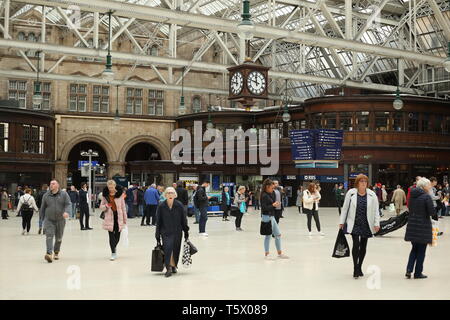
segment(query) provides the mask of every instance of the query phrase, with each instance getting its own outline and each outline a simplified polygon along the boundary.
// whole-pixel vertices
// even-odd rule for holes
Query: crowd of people
[[[398,215],[408,209],[409,215],[408,223],[404,239],[412,243],[405,276],[411,278],[413,271],[416,279],[427,278],[422,272],[426,248],[432,241],[432,219],[436,221],[449,214],[449,204],[450,190],[449,184],[439,185],[436,178],[417,177],[413,185],[406,192],[399,186],[389,194],[384,185],[378,183],[371,187],[367,176],[361,174],[356,177],[353,188],[346,191],[343,184],[337,184],[333,191],[340,220],[339,228],[352,236],[353,278],[363,277],[362,266],[366,254],[368,239],[374,236],[380,229],[380,219],[382,215],[382,209],[391,208]],[[141,226],[154,226],[156,242],[162,245],[165,253],[166,277],[176,273],[180,253],[183,231],[185,240],[189,238],[188,212],[193,211],[200,236],[207,237],[206,228],[208,217],[208,209],[212,196],[208,195],[210,181],[203,181],[200,185],[194,184],[189,192],[181,180],[169,187],[153,184],[147,187],[140,187],[136,184],[126,188],[116,185],[115,180],[109,180],[106,187],[97,197],[101,214],[103,229],[108,231],[112,262],[117,259],[117,245],[120,240],[121,232],[126,228],[128,219],[142,217]],[[44,184],[39,191],[27,187],[18,187],[13,208],[10,195],[3,189],[0,197],[1,201],[2,219],[8,219],[8,209],[14,209],[22,219],[22,235],[29,235],[33,213],[39,213],[39,235],[43,231],[46,237],[46,253],[44,257],[49,263],[58,260],[65,226],[67,219],[77,219],[76,211],[79,210],[80,230],[92,230],[89,224],[89,196],[87,185],[83,183],[79,191],[72,185],[68,191],[60,189],[59,182],[53,178],[49,185]],[[271,233],[264,236],[263,246],[265,259],[274,260],[270,253],[270,240],[274,238],[278,259],[290,259],[282,252],[281,239],[280,220],[286,207],[286,193],[276,180],[266,179],[254,192],[245,186],[237,186],[233,195],[228,186],[222,188],[220,208],[223,212],[222,221],[230,221],[229,216],[234,216],[236,232],[244,231],[241,227],[244,215],[250,205],[260,211],[261,222],[270,225]],[[319,219],[319,205],[322,197],[320,183],[314,181],[298,188],[296,202],[299,212],[306,215],[306,225],[309,236],[312,236],[312,220],[314,219],[318,234],[324,236]]]

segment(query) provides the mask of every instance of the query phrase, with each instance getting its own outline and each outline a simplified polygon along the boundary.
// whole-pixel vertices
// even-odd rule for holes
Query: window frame
[[[3,150],[0,149],[0,152],[4,153],[9,152],[9,127],[10,127],[8,122],[0,122],[0,126],[3,126],[3,130],[0,130],[0,134],[2,134],[2,136],[0,136],[1,146],[3,146]]]

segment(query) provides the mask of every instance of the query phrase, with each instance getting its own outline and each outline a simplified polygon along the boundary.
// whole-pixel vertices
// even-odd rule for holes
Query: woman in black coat
[[[423,279],[428,277],[422,274],[427,244],[432,243],[432,224],[430,218],[435,212],[431,197],[429,193],[431,189],[431,182],[425,178],[420,178],[416,185],[416,188],[411,188],[409,204],[408,206],[409,210],[408,222],[405,235],[405,241],[410,241],[412,244],[412,248],[409,257],[406,274],[405,276],[410,279],[415,266],[414,279]]]
[[[189,236],[186,211],[182,203],[175,199],[177,196],[175,189],[171,187],[167,187],[164,192],[165,201],[161,202],[158,206],[156,214],[157,219],[156,224],[156,230],[155,237],[159,246],[161,243],[161,237],[164,254],[164,262],[167,270],[165,276],[168,277],[177,272],[177,266],[181,249],[182,235],[183,230],[185,240],[187,240]]]

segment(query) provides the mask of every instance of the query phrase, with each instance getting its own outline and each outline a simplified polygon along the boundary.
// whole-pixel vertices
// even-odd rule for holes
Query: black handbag
[[[152,272],[160,272],[164,270],[164,252],[161,246],[159,245],[157,245],[153,250],[152,252],[151,269]]]
[[[332,257],[337,258],[349,257],[350,255],[350,249],[346,238],[343,230],[339,229],[333,252]]]
[[[241,213],[239,207],[238,207],[234,205],[233,204],[230,208],[230,215],[236,217],[240,215]]]
[[[198,249],[194,246],[190,240],[185,241],[187,242],[190,248],[190,254],[191,256],[198,252]]]
[[[261,221],[260,232],[261,235],[271,235],[272,233],[272,221],[266,222]]]

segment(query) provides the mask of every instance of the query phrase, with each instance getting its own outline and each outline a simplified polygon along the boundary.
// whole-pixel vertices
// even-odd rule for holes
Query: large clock
[[[239,70],[232,75],[230,86],[230,89],[233,94],[236,95],[240,94],[243,88],[244,82],[243,76],[241,72]]]
[[[264,75],[264,74],[259,71],[254,71],[250,72],[247,78],[247,86],[249,90],[252,94],[259,95],[260,95],[265,91],[266,87],[266,79]]]

